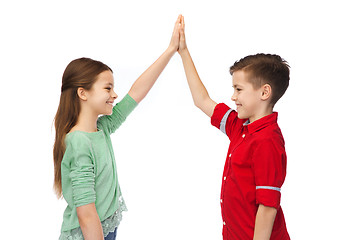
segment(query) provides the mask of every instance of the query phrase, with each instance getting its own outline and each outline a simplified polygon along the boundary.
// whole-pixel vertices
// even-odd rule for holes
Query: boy
[[[283,137],[277,123],[277,112],[273,112],[273,107],[285,92],[289,84],[289,65],[277,55],[259,54],[246,57],[235,63],[230,69],[233,81],[234,93],[231,99],[236,103],[237,112],[222,103],[218,104],[210,98],[198,75],[186,45],[184,30],[184,21],[182,17],[182,24],[180,32],[180,43],[178,51],[182,59],[187,79],[195,105],[211,118],[211,123],[229,137],[230,143],[224,169],[220,201],[223,220],[223,239],[229,240],[264,239],[272,239],[283,240],[290,239],[287,231],[283,213],[280,204],[280,189],[284,181],[286,173],[286,156]]]

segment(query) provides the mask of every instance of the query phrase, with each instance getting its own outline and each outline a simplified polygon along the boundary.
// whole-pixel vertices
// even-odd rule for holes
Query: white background
[[[126,94],[134,81],[168,46],[175,20],[180,12],[185,16],[187,43],[199,73],[212,98],[218,102],[224,102],[234,107],[230,99],[232,92],[229,68],[235,61],[247,55],[260,52],[280,54],[291,65],[291,80],[289,89],[274,109],[279,112],[279,124],[285,137],[288,160],[287,178],[282,190],[282,205],[291,239],[352,239],[349,229],[351,225],[351,153],[350,95],[351,87],[351,9],[346,1],[205,1],[126,0],[117,1],[1,1],[0,6],[0,73],[1,145],[0,204],[1,212],[0,239],[58,239],[65,205],[65,200],[57,200],[52,189],[53,177],[52,147],[54,139],[53,119],[59,102],[62,72],[72,59],[85,56],[102,61],[114,70],[116,90],[120,99]],[[112,138],[116,157],[119,180],[129,211],[125,213],[118,231],[118,239],[126,240],[145,239],[221,239],[222,224],[219,199],[223,167],[229,142],[225,135],[210,125],[209,118],[193,105],[179,55],[175,55],[150,93]]]

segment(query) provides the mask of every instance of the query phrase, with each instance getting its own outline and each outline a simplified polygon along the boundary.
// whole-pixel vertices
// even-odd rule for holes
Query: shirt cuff
[[[216,127],[220,129],[220,124],[223,118],[223,116],[231,109],[227,105],[223,103],[218,103],[220,104],[217,104],[214,110],[213,114],[211,118],[211,124]]]
[[[272,207],[277,209],[280,207],[280,203],[281,195],[280,188],[271,187],[261,186],[257,186],[256,193],[256,202],[257,204],[261,204],[265,206]]]

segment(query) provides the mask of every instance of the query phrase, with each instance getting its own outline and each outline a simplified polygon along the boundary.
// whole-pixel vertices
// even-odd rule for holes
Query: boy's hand
[[[179,15],[175,24],[171,40],[169,45],[169,49],[174,53],[178,50],[179,47],[180,37],[181,19],[183,18],[182,15]]]
[[[185,17],[181,16],[181,21],[180,34],[179,32],[180,36],[180,40],[179,44],[178,53],[181,54],[185,49],[186,51],[187,47],[185,37],[185,27],[184,18]]]

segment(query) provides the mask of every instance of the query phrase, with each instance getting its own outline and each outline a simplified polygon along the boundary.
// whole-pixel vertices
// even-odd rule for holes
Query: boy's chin
[[[241,119],[247,119],[250,117],[246,116],[248,115],[242,114],[238,112],[238,118]]]

